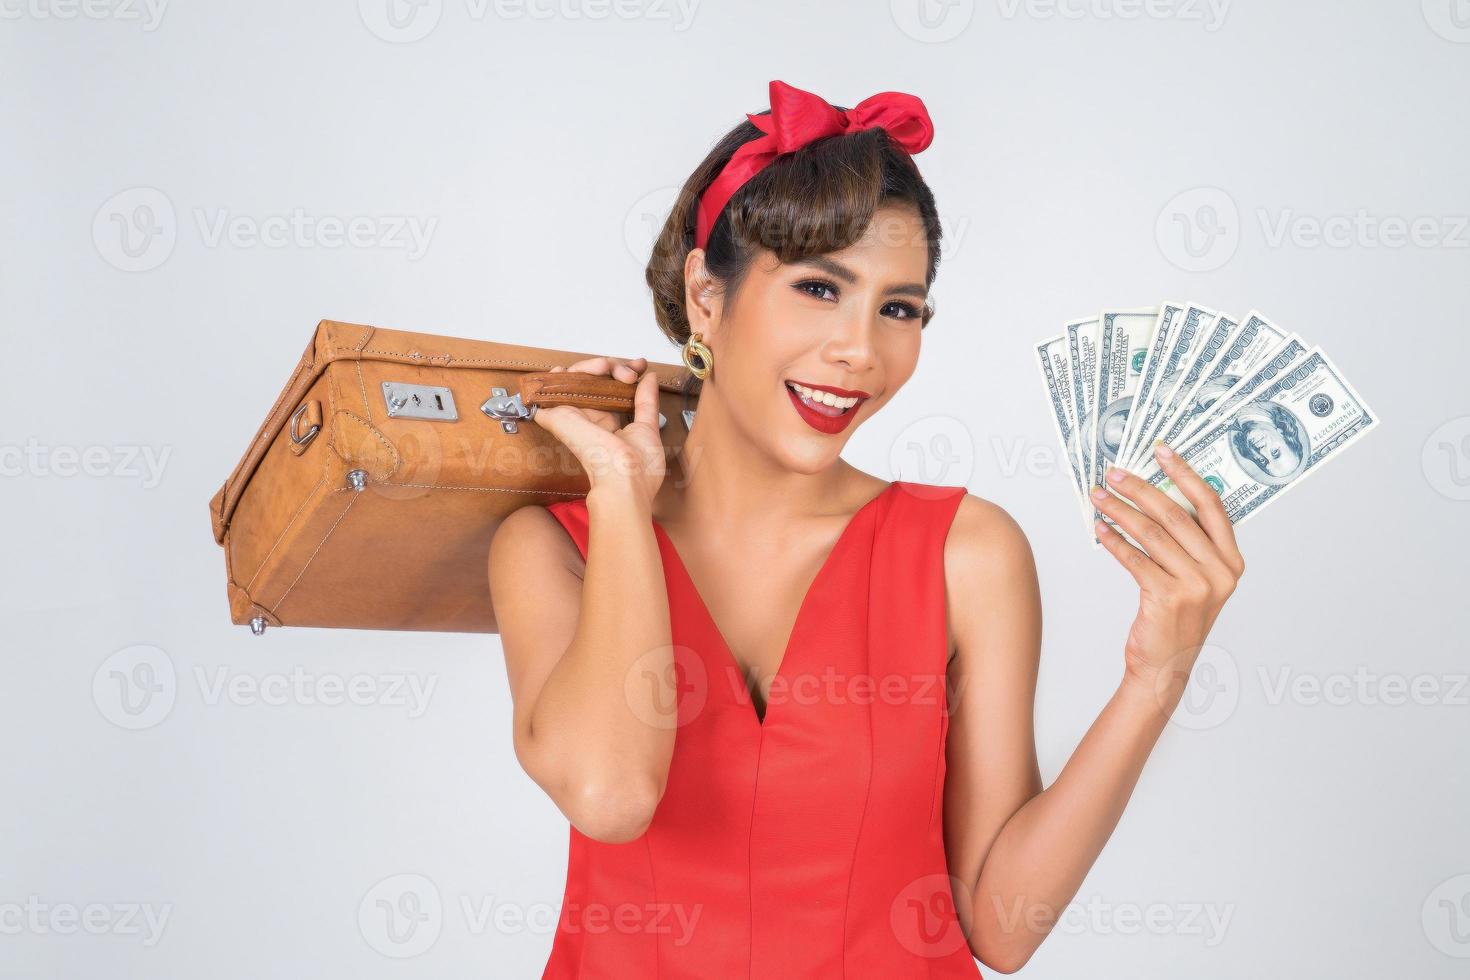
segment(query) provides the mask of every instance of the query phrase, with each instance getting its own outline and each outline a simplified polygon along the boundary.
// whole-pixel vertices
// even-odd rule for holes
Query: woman
[[[495,538],[489,560],[513,699],[516,756],[572,823],[567,889],[546,977],[976,977],[975,959],[1004,973],[1025,964],[1073,896],[1113,829],[1213,622],[1244,568],[1222,506],[1198,476],[1161,448],[1162,467],[1200,511],[1198,523],[1160,492],[1123,473],[1099,496],[1098,508],[1146,548],[1147,555],[1099,522],[1099,539],[1140,585],[1139,612],[1124,642],[1120,685],[1052,786],[1041,787],[1031,724],[1041,635],[1038,583],[1026,536],[1000,507],[957,488],[880,480],[839,457],[853,431],[892,399],[916,369],[941,234],[933,197],[911,160],[932,135],[922,102],[887,92],[846,111],[774,81],[771,108],[730,131],[691,176],[662,233],[647,273],[660,326],[705,379],[676,479],[666,479],[653,379],[644,359],[593,358],[570,367],[637,383],[633,421],[567,406],[540,410],[536,419],[577,455],[591,478],[587,498],[515,511]]]

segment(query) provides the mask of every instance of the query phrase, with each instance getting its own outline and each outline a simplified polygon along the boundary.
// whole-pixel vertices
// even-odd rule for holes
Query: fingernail
[[[1122,469],[1113,468],[1108,470],[1107,477],[1108,481],[1116,484],[1122,482],[1126,478],[1126,474]]]
[[[1106,523],[1102,521],[1096,521],[1094,524],[1096,534],[1100,537],[1110,533],[1110,529]]]
[[[1105,502],[1109,495],[1105,489],[1098,487],[1092,490],[1090,495],[1095,500],[1101,502]]]
[[[1155,447],[1158,455],[1164,458],[1173,458],[1176,454],[1170,447],[1161,440],[1155,442]]]

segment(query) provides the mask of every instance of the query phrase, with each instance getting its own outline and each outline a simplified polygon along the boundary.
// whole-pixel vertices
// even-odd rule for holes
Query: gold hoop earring
[[[695,377],[702,380],[708,376],[712,368],[713,358],[712,352],[700,339],[702,333],[694,332],[681,348],[684,363]]]

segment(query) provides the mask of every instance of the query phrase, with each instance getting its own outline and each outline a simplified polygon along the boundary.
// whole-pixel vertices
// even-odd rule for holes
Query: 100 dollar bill
[[[1091,461],[1087,491],[1102,485],[1106,468],[1116,464],[1122,439],[1142,374],[1143,366],[1160,312],[1158,308],[1102,312],[1100,319],[1096,382],[1094,386],[1095,400]],[[1093,521],[1104,517],[1093,507]]]
[[[1154,441],[1162,438],[1193,398],[1195,390],[1203,381],[1207,372],[1227,348],[1240,329],[1239,323],[1232,317],[1221,313],[1206,332],[1194,353],[1192,360],[1172,395],[1154,423],[1152,431],[1147,437],[1149,441],[1140,451],[1147,458],[1153,458],[1152,447]]]
[[[1149,397],[1140,402],[1139,410],[1143,413],[1135,432],[1135,439],[1125,459],[1142,461],[1152,456],[1152,440],[1175,393],[1181,384],[1187,371],[1219,317],[1219,312],[1191,304],[1185,311],[1162,354],[1163,360]]]
[[[1087,501],[1083,478],[1080,468],[1080,458],[1076,450],[1077,424],[1072,393],[1068,352],[1068,338],[1065,333],[1041,342],[1035,348],[1053,423],[1064,456],[1069,462],[1080,506],[1085,506]]]
[[[1170,446],[1182,445],[1207,420],[1206,414],[1243,379],[1248,377],[1258,364],[1286,340],[1288,334],[1255,311],[1251,311],[1244,324],[1229,340],[1206,374],[1183,401],[1159,437]]]
[[[1144,414],[1143,409],[1152,396],[1153,389],[1161,371],[1165,357],[1165,351],[1187,304],[1165,303],[1161,307],[1159,316],[1151,335],[1127,422],[1122,436],[1121,445],[1116,457],[1120,465],[1130,458]]]
[[[1293,333],[1254,371],[1235,385],[1207,411],[1181,440],[1169,444],[1173,449],[1188,444],[1200,433],[1222,419],[1227,418],[1239,407],[1253,399],[1259,391],[1276,379],[1281,373],[1309,352],[1304,342]],[[1133,471],[1146,480],[1151,480],[1153,476],[1161,471],[1156,459],[1151,455],[1133,465]]]
[[[1248,519],[1376,426],[1379,419],[1320,349],[1315,348],[1293,362],[1252,398],[1224,418],[1213,423],[1178,451],[1180,456],[1220,495],[1229,519],[1236,525]],[[1157,472],[1148,480],[1193,514],[1194,508],[1169,478]]]

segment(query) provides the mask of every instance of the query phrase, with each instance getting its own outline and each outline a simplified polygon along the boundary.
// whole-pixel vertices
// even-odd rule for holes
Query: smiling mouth
[[[785,385],[801,402],[804,406],[821,415],[832,418],[840,417],[849,413],[864,401],[864,397],[844,397],[828,392],[806,386],[787,380]]]

